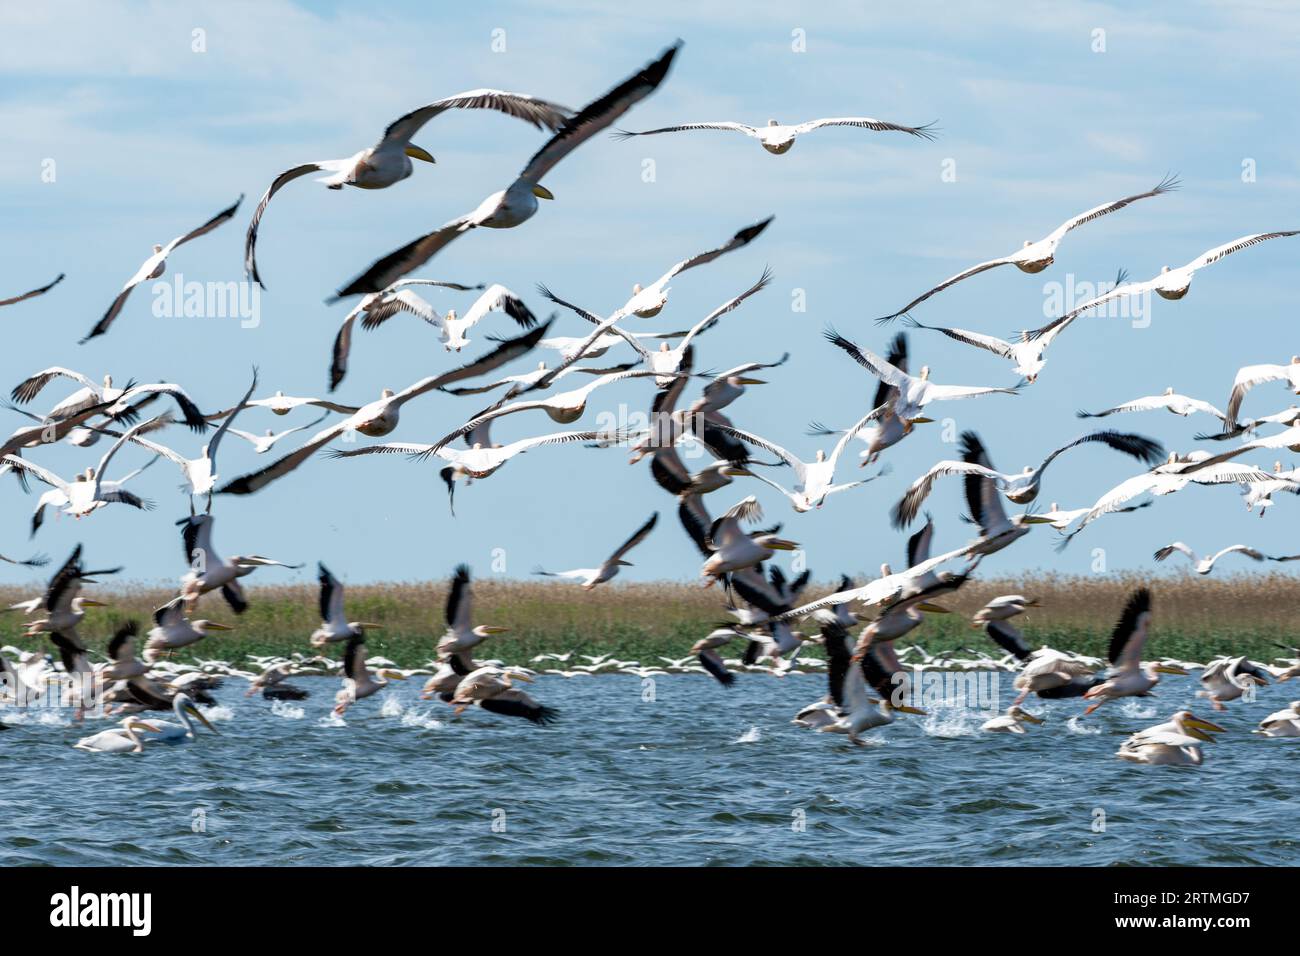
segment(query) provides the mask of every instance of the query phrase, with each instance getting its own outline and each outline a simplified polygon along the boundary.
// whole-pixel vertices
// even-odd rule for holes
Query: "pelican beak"
[[[621,566],[634,566],[633,562],[628,561],[620,559],[618,563]]]
[[[1195,739],[1207,742],[1215,742],[1215,737],[1195,727],[1188,726],[1187,730],[1187,734]]]
[[[510,631],[510,628],[505,626],[486,625],[482,628],[485,633],[490,635],[506,633]]]
[[[407,679],[405,674],[395,670],[385,668],[380,675],[386,679],[397,680],[403,680]]]
[[[896,712],[921,716],[929,716],[925,710],[907,705],[900,705],[898,706],[890,708]]]
[[[234,631],[236,628],[230,625],[223,624],[216,622],[210,622],[206,625],[209,630]]]
[[[727,466],[722,469],[722,474],[729,477],[749,477],[754,475],[748,468],[741,466]]]
[[[371,630],[382,629],[383,625],[377,623],[365,622],[358,622],[358,627],[363,630]]]
[[[951,613],[949,610],[941,606],[933,604],[926,602],[928,603],[922,603],[917,606],[920,611],[931,613],[938,613],[942,614]]]
[[[530,675],[522,673],[511,673],[510,676],[511,680],[518,680],[527,683],[532,683],[534,679]]]
[[[137,721],[132,725],[136,727],[145,729],[151,732],[157,733],[161,733],[161,728],[154,724],[143,721]]]
[[[81,607],[105,607],[110,606],[106,603],[87,598],[82,600]]]
[[[405,149],[405,154],[409,157],[427,162],[435,165],[436,161],[434,157],[421,147],[410,144]]]
[[[1167,665],[1161,664],[1154,667],[1155,673],[1183,676],[1188,676],[1189,672],[1180,666],[1174,665]]]
[[[935,420],[927,417],[918,417],[909,420],[909,424],[913,425],[918,424],[927,423],[931,423]]]
[[[768,384],[765,380],[754,378],[747,378],[743,377],[738,379],[739,383],[746,386],[753,385]]]
[[[775,550],[790,551],[798,550],[799,545],[795,542],[782,539],[776,539],[767,543],[768,547]]]
[[[185,711],[195,718],[205,727],[213,733],[219,735],[220,734],[204,715],[195,706],[186,706]]]
[[[1185,722],[1188,727],[1204,732],[1225,733],[1225,728],[1211,722],[1194,717],[1191,717]]]
[[[1040,725],[1044,723],[1044,720],[1026,712],[1021,712],[1016,715],[1019,720],[1033,724]]]
[[[1051,524],[1053,519],[1037,515],[1023,515],[1023,521],[1028,524]],[[1037,604],[1027,605],[1028,606],[1038,606]]]
[[[1038,608],[1042,606],[1040,602],[1037,599],[1033,599],[1025,603],[1025,607],[1030,608]]]
[[[533,194],[538,198],[548,200],[552,200],[555,198],[551,191],[545,187],[539,184],[533,186],[532,189]]]

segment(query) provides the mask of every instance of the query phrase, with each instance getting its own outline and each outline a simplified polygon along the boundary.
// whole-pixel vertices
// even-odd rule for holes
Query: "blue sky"
[[[890,336],[870,322],[957,270],[1045,235],[1068,216],[1180,173],[1184,189],[1089,224],[1067,236],[1053,267],[1036,277],[1003,268],[964,282],[917,309],[921,321],[997,333],[1042,323],[1048,283],[1107,281],[1121,265],[1142,279],[1240,235],[1300,224],[1296,88],[1300,10],[1275,3],[1145,5],[1139,12],[1102,4],[879,4],[590,3],[366,4],[71,2],[0,7],[0,119],[8,142],[0,157],[0,295],[24,290],[66,271],[68,279],[48,296],[1,311],[3,390],[49,364],[125,379],[181,381],[206,409],[235,402],[255,361],[266,392],[323,395],[331,341],[347,305],[324,306],[324,297],[379,255],[465,211],[512,180],[543,135],[495,113],[442,115],[416,139],[439,160],[389,190],[332,192],[303,179],[278,194],[263,223],[258,255],[268,286],[255,330],[228,319],[155,319],[146,283],[106,337],[76,346],[149,251],[247,193],[238,220],[174,254],[167,268],[199,282],[242,279],[242,234],[257,198],[277,172],[303,161],[351,155],[409,108],[478,85],[524,91],[578,107],[637,69],[678,36],[686,43],[666,84],[619,124],[636,129],[700,120],[791,121],[850,114],[942,127],[936,143],[845,128],[819,131],[777,157],[738,135],[702,132],[618,142],[602,135],[568,157],[545,181],[557,198],[520,229],[468,235],[417,273],[426,277],[507,284],[544,314],[536,282],[603,314],[622,303],[630,287],[767,214],[777,220],[750,248],[680,278],[660,318],[628,320],[634,331],[686,326],[773,267],[774,284],[699,340],[698,368],[793,356],[732,409],[736,422],[811,458],[810,419],[846,424],[863,414],[876,383],[820,337],[827,324],[879,351]],[[504,549],[507,574],[593,564],[656,509],[662,523],[625,572],[629,579],[694,578],[700,560],[675,520],[675,503],[619,450],[539,449],[458,494],[454,520],[433,468],[391,459],[316,461],[253,497],[218,499],[217,548],[307,562],[322,559],[348,581],[440,578],[461,560],[488,574],[494,549]],[[999,468],[1015,470],[1085,430],[1074,409],[1107,406],[1172,387],[1223,406],[1237,367],[1292,355],[1296,239],[1255,247],[1201,273],[1183,302],[1157,302],[1149,329],[1106,318],[1082,320],[1057,340],[1040,381],[1021,395],[950,404],[938,413],[980,433]],[[1152,569],[1151,551],[1177,537],[1206,552],[1238,541],[1289,554],[1294,498],[1261,521],[1229,487],[1187,490],[1135,515],[1101,519],[1058,556],[1045,529],[984,564],[988,574],[1038,568],[1086,574],[1101,547],[1109,569]],[[821,579],[901,561],[903,537],[888,528],[886,511],[914,476],[956,450],[928,425],[889,454],[894,473],[804,516],[757,482],[710,500],[716,510],[752,490],[798,542]],[[34,543],[25,540],[32,499],[4,481],[2,552],[63,554],[81,540],[94,563],[123,562],[137,581],[173,580],[185,570],[173,521],[186,512],[173,467],[161,461],[134,486],[160,505],[152,514],[112,506],[84,521],[49,520]],[[456,362],[409,316],[358,338],[339,400],[360,404]],[[1140,466],[1091,448],[1065,456],[1049,471],[1041,504],[1087,505]],[[932,333],[915,331],[912,354],[946,384],[1014,384],[1008,364]],[[392,441],[432,441],[480,408],[477,399],[434,395],[408,406]],[[1110,419],[1182,451],[1212,422],[1159,413]],[[942,548],[966,541],[959,481],[945,481],[930,500]],[[597,393],[585,422],[607,407],[649,408],[649,387],[634,380]],[[31,457],[67,475],[102,453],[59,446]],[[220,471],[227,479],[268,462],[232,440],[222,448]],[[549,419],[520,415],[499,424],[498,441],[556,429]],[[1282,386],[1265,386],[1248,399],[1245,414],[1267,414],[1290,403]],[[238,426],[253,431],[311,421],[247,412]],[[504,320],[499,315],[471,333],[475,355]],[[191,455],[198,443],[182,428],[161,437]],[[465,309],[470,298],[432,292],[435,307]],[[563,314],[553,334],[582,335],[582,320]],[[29,571],[0,566],[0,583],[35,580]],[[32,406],[40,412],[65,393],[54,385]],[[192,52],[193,30],[205,30],[206,52]],[[655,182],[642,182],[643,160],[655,160]],[[505,52],[492,52],[493,31],[504,30]]]

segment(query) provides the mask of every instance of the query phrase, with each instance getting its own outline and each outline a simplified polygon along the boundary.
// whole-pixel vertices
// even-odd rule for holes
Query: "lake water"
[[[598,864],[723,865],[780,864],[1300,864],[1293,828],[1300,741],[1265,739],[1249,733],[1259,719],[1289,701],[1286,684],[1217,716],[1194,698],[1195,681],[1168,677],[1154,698],[1110,704],[1083,721],[1080,701],[1029,703],[1048,722],[1020,736],[979,733],[984,715],[946,706],[869,733],[869,747],[790,725],[793,713],[825,692],[824,677],[743,675],[729,691],[701,675],[656,677],[653,701],[645,701],[637,676],[540,677],[531,691],[562,714],[547,728],[473,709],[457,719],[446,704],[418,700],[421,679],[408,680],[352,707],[343,723],[329,719],[335,680],[297,679],[313,696],[293,705],[243,697],[243,682],[228,681],[210,714],[222,734],[175,746],[154,744],[138,755],[100,755],[73,750],[72,743],[102,725],[74,726],[61,716],[25,720],[0,733],[0,863],[11,864],[370,864]],[[1135,767],[1113,756],[1125,734],[1160,721],[1183,705],[1228,728],[1199,768]]]

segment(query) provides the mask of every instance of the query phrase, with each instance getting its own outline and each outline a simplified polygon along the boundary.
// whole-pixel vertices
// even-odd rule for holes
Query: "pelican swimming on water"
[[[157,725],[136,716],[128,716],[122,720],[119,727],[103,731],[80,739],[74,745],[75,749],[99,753],[141,753],[145,747],[139,731],[152,731],[157,729]]]
[[[1152,765],[1199,766],[1203,763],[1202,743],[1215,741],[1214,733],[1224,732],[1224,728],[1196,717],[1191,711],[1183,710],[1174,714],[1170,721],[1135,733],[1125,740],[1116,754],[1119,758],[1131,762]]]
[[[1270,737],[1300,737],[1300,701],[1292,701],[1287,707],[1269,715],[1259,722],[1257,733]]]
[[[539,182],[572,151],[609,125],[656,89],[666,76],[681,43],[671,47],[656,60],[566,120],[559,130],[529,161],[514,182],[507,188],[489,196],[475,209],[377,260],[364,272],[338,290],[336,298],[379,291],[425,263],[453,240],[475,228],[514,228],[531,219],[538,209],[538,199],[554,199],[553,194]]]
[[[645,539],[656,525],[658,516],[657,511],[640,527],[611,555],[597,568],[583,568],[557,572],[551,572],[539,568],[533,573],[553,577],[560,577],[581,582],[583,589],[589,591],[617,575],[621,566],[631,566],[631,562],[624,560],[624,556]]]
[[[365,189],[382,189],[408,178],[414,171],[412,158],[432,164],[436,161],[430,152],[410,142],[428,122],[449,109],[490,109],[521,119],[539,129],[558,130],[572,112],[567,108],[530,95],[492,89],[474,89],[438,100],[407,113],[389,125],[378,143],[344,159],[316,161],[287,169],[275,178],[259,202],[248,228],[245,243],[245,270],[249,278],[265,288],[256,262],[255,250],[260,222],[271,199],[288,182],[318,172],[330,173],[317,181],[336,191],[348,186]]]
[[[927,140],[934,140],[934,124],[912,127],[866,117],[833,117],[813,120],[793,125],[781,125],[774,119],[769,119],[766,126],[754,127],[736,122],[711,122],[691,123],[636,132],[616,129],[615,138],[625,140],[633,137],[694,130],[721,130],[739,132],[758,141],[767,152],[777,155],[784,154],[793,146],[797,136],[828,127],[855,127],[880,132],[901,132]]]
[[[1040,725],[1045,722],[1040,718],[1021,709],[1017,704],[1012,704],[1004,714],[985,721],[981,726],[981,731],[988,732],[998,732],[1022,735],[1026,733],[1025,723]]]
[[[196,720],[204,727],[216,735],[220,734],[198,707],[193,699],[185,693],[177,693],[172,701],[172,709],[179,723],[151,718],[141,729],[145,731],[143,738],[145,742],[154,741],[173,744],[196,739],[197,733]]]

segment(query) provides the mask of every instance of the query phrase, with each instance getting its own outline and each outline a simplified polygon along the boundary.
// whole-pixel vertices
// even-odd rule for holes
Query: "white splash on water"
[[[273,715],[286,719],[295,720],[299,720],[305,718],[305,709],[300,706],[292,704],[280,699],[275,699],[272,703],[270,710]]]
[[[345,720],[341,717],[331,712],[331,713],[318,719],[317,725],[323,728],[335,728],[348,726]]]
[[[1100,727],[1096,726],[1091,726],[1083,724],[1079,715],[1074,715],[1067,719],[1065,726],[1070,733],[1086,735],[1096,735],[1102,732]]]
[[[199,707],[202,714],[210,721],[228,721],[234,719],[234,711],[230,708],[224,705],[215,705],[208,707]]]
[[[732,742],[737,744],[752,743],[757,742],[761,740],[761,733],[758,726],[751,726],[748,730]]]
[[[1121,704],[1121,709],[1125,716],[1140,719],[1146,719],[1154,717],[1158,712],[1157,708],[1152,705],[1145,705],[1134,699],[1127,699]]]
[[[388,718],[401,716],[404,709],[398,698],[386,696],[380,709],[380,716]]]

